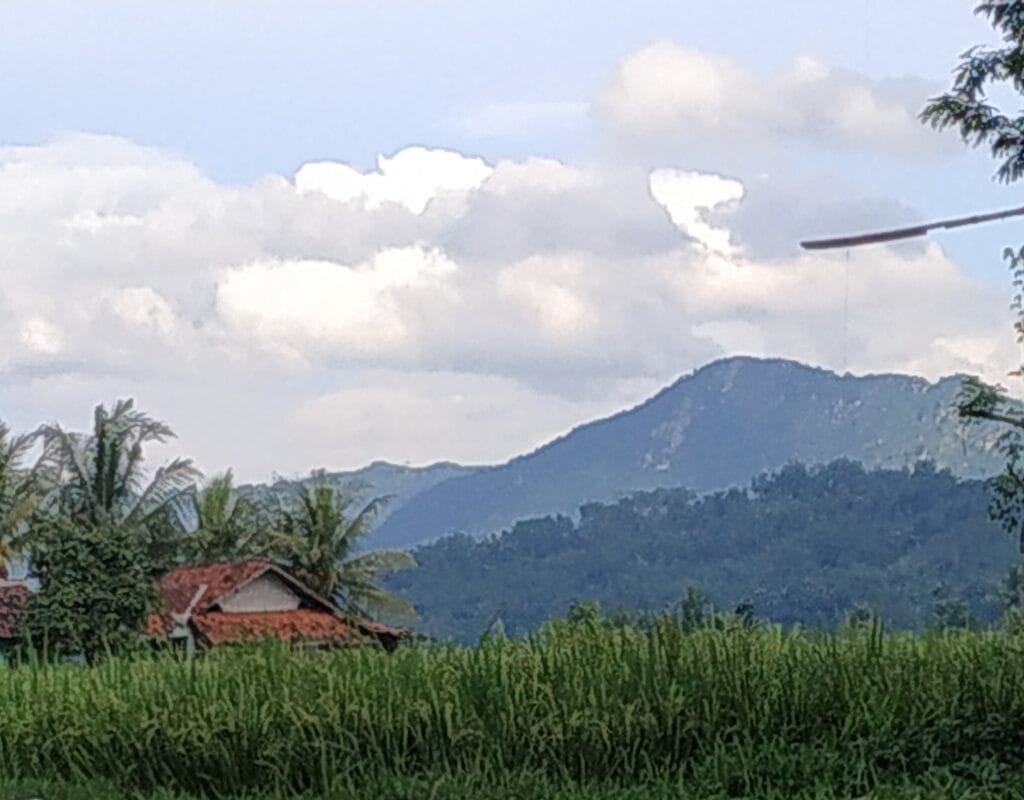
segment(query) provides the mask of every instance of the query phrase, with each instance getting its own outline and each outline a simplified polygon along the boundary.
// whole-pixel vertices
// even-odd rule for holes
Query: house
[[[313,648],[324,648],[371,643],[392,651],[401,641],[412,637],[411,632],[369,621],[347,617],[336,604],[318,595],[282,568],[265,561],[252,560],[238,563],[218,563],[176,568],[157,582],[163,606],[148,619],[145,632],[152,637],[165,637],[190,653],[224,645],[271,638]]]
[[[31,596],[31,591],[24,581],[16,580],[8,580],[6,571],[1,571],[0,576],[0,654],[8,652],[17,643],[20,631],[20,618],[26,604]]]

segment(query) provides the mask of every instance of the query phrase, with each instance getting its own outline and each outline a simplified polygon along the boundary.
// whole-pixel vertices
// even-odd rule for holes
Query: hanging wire
[[[849,303],[850,285],[850,249],[845,250],[844,269],[844,288],[843,311],[842,346],[842,369],[843,373],[847,372],[848,366]]]

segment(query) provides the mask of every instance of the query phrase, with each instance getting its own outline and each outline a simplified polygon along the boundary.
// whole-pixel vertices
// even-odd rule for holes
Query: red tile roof
[[[0,586],[0,639],[10,639],[18,637],[20,616],[28,600],[31,596],[31,592],[27,586],[21,583],[10,583]]]
[[[192,620],[198,632],[213,646],[269,638],[291,641],[323,642],[337,644],[358,641],[360,635],[337,616],[323,611],[308,609],[297,609],[288,611],[228,613],[215,611],[209,613],[193,615]]]
[[[413,634],[412,631],[392,627],[375,621],[360,619],[356,623],[360,629],[366,632],[394,637],[399,639],[412,638]]]
[[[177,568],[162,577],[159,582],[159,589],[164,601],[165,612],[172,614],[184,614],[203,585],[207,587],[194,606],[194,611],[202,611],[208,608],[224,596],[273,567],[266,561],[253,560],[239,563],[221,563]]]
[[[360,618],[347,622],[335,604],[317,595],[284,570],[266,561],[253,560],[239,563],[221,563],[177,568],[161,578],[157,585],[163,600],[162,609],[148,617],[144,632],[151,636],[167,636],[191,606],[190,621],[196,632],[212,646],[269,637],[290,641],[303,640],[330,643],[345,643],[357,641],[368,635],[372,638],[390,637],[394,640],[410,638],[412,633]],[[272,571],[289,584],[303,600],[303,607],[294,610],[266,612],[223,612],[216,607],[220,600],[267,571]]]

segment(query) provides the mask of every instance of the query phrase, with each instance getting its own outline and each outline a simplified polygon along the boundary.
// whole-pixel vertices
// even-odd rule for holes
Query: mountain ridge
[[[394,511],[372,535],[376,547],[410,547],[454,531],[480,535],[505,529],[517,519],[540,514],[571,513],[586,501],[610,500],[635,491],[682,486],[705,492],[742,484],[758,473],[795,461],[813,464],[848,456],[871,467],[902,467],[926,458],[965,477],[985,477],[1000,469],[1000,459],[992,450],[995,434],[984,430],[972,433],[970,443],[961,435],[954,405],[963,375],[946,376],[936,381],[890,372],[864,375],[842,374],[788,359],[736,356],[711,362],[680,377],[645,401],[604,418],[584,423],[532,450],[500,464],[476,468],[426,488]],[[759,434],[758,424],[771,428],[772,436]]]

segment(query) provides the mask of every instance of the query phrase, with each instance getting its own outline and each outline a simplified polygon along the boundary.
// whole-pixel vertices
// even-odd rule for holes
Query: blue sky
[[[794,250],[796,239],[1020,204],[1018,188],[995,185],[989,158],[912,121],[927,96],[944,88],[959,52],[992,36],[967,3],[950,0],[721,2],[340,3],[336,2],[104,3],[102,13],[77,3],[40,1],[0,7],[0,184],[9,201],[0,204],[2,333],[0,415],[25,428],[45,419],[87,420],[92,404],[132,393],[181,432],[181,445],[211,471],[233,464],[242,476],[356,465],[377,457],[420,464],[437,459],[500,461],[580,422],[637,402],[672,378],[712,358],[739,352],[796,358],[836,369],[909,371],[933,377],[958,370],[1001,376],[1016,358],[1005,310],[1010,288],[998,253],[1018,227],[992,226],[918,243],[810,262]],[[836,276],[853,269],[852,296]]]

